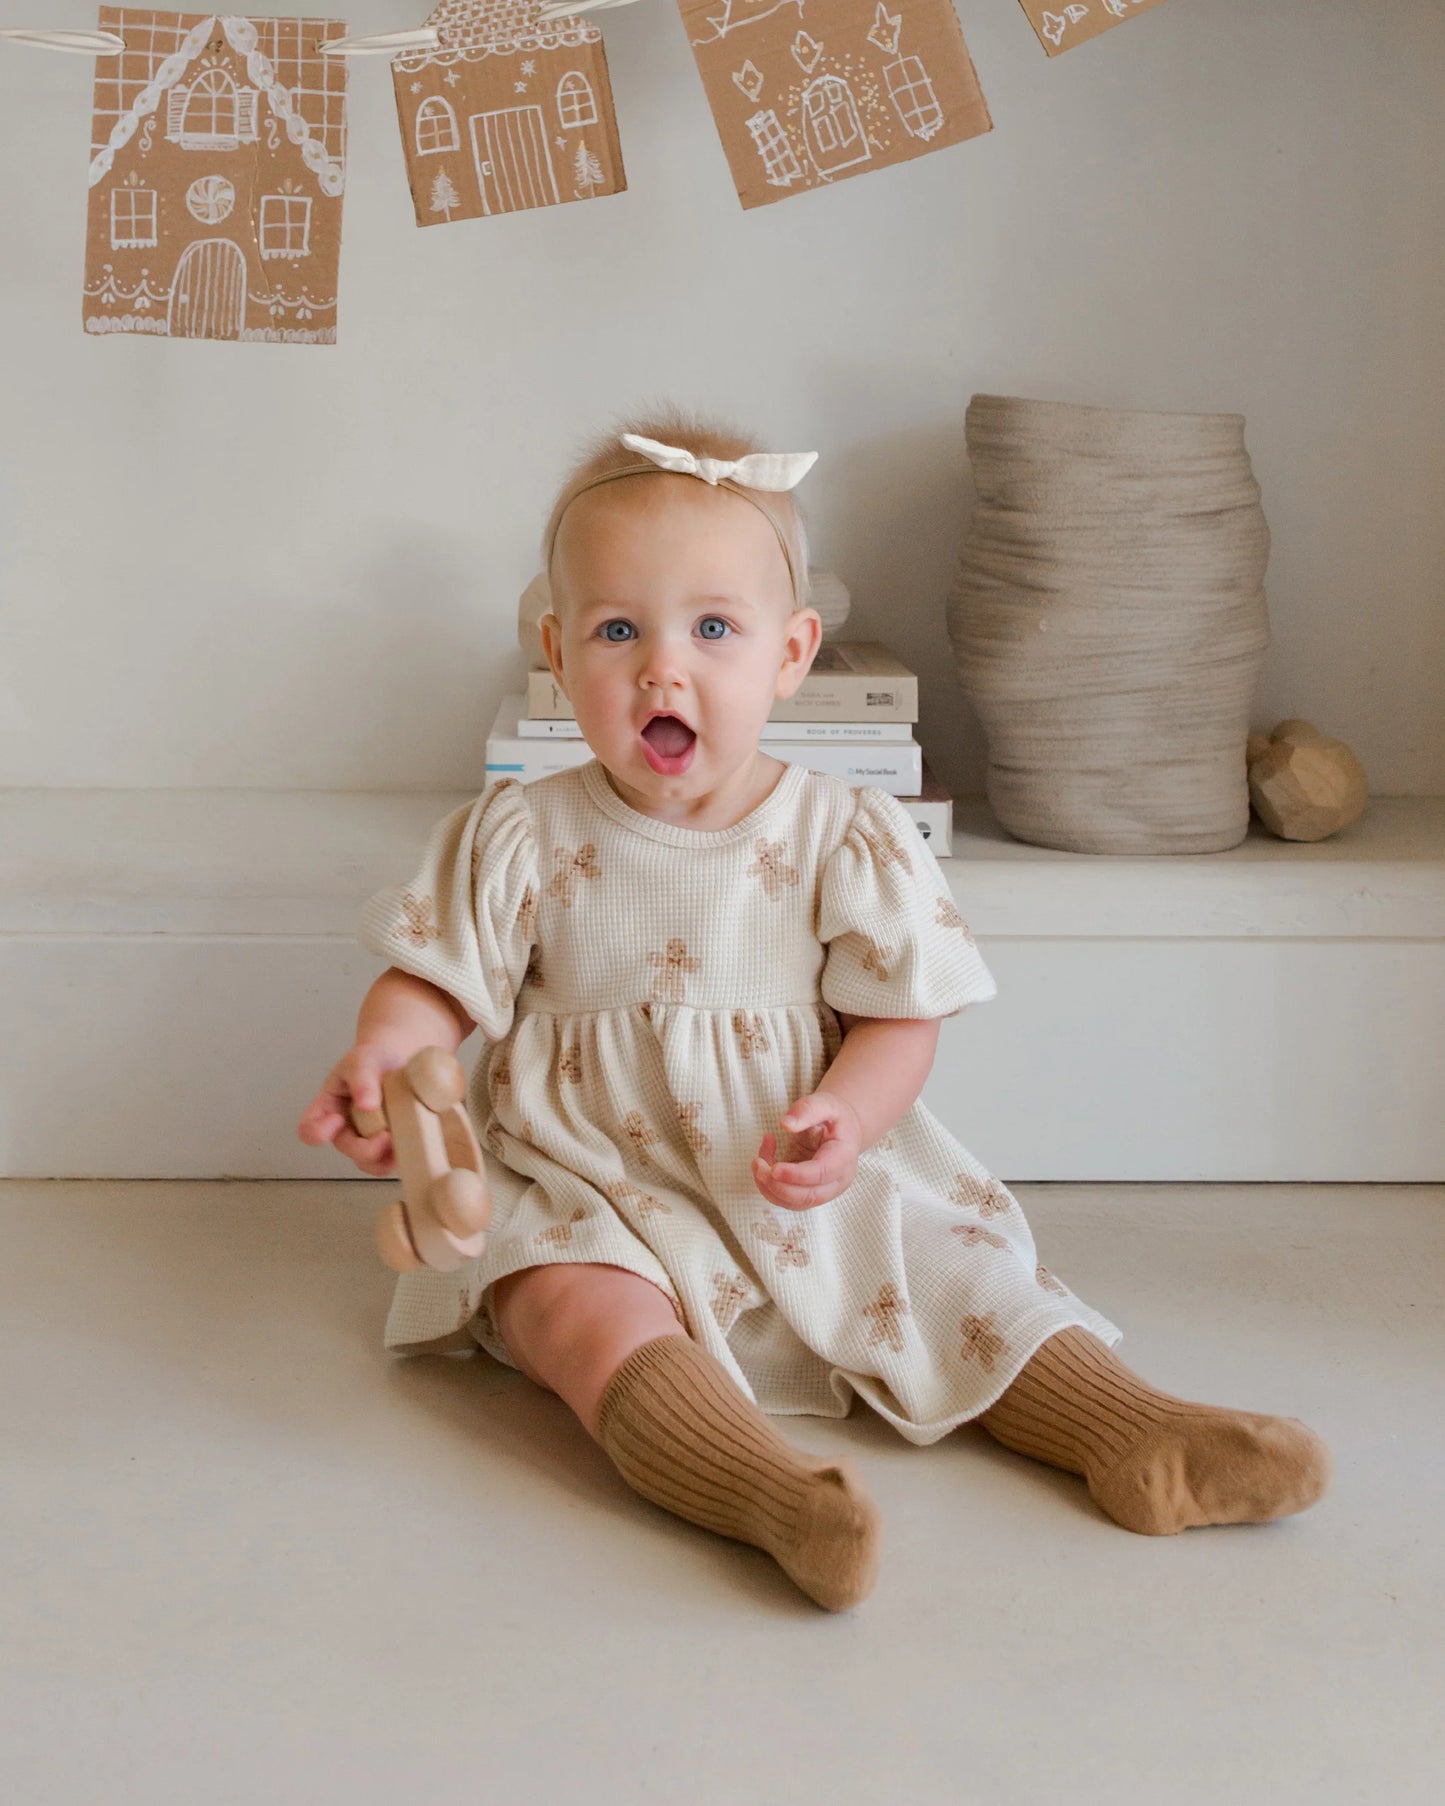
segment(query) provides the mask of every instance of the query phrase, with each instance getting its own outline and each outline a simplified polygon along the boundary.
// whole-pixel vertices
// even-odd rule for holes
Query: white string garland
[[[4,28],[0,30],[0,39],[31,48],[102,57],[119,56],[125,49],[124,39],[114,33],[100,31]],[[324,41],[319,47],[324,56],[387,56],[441,48],[436,28],[426,26],[387,33],[363,34]],[[540,10],[536,21],[543,25],[570,16],[634,3],[634,0],[555,0]]]
[[[28,47],[97,56],[112,56],[121,54],[125,48],[124,40],[116,34],[96,31],[0,28],[0,40],[11,41]]]
[[[346,56],[387,55],[416,50],[435,49],[441,46],[436,28],[424,26],[419,28],[388,33],[366,34],[323,41],[320,46],[321,54],[328,56]]]

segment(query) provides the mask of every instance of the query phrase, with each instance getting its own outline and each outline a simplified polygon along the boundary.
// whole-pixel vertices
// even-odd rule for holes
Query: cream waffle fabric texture
[[[641,1274],[665,1291],[684,1326],[767,1412],[844,1417],[856,1392],[913,1443],[927,1444],[989,1407],[1048,1335],[1081,1324],[1112,1346],[1122,1333],[1043,1267],[1017,1201],[920,1102],[860,1160],[854,1183],[830,1203],[800,1214],[775,1207],[754,1187],[749,1162],[791,1102],[819,1087],[842,1042],[836,1013],[895,1018],[946,1017],[995,996],[995,986],[935,858],[898,800],[789,763],[768,799],[731,829],[694,831],[633,811],[596,761],[528,784],[504,777],[435,826],[413,877],[368,899],[359,932],[367,950],[451,993],[479,1024],[483,1040],[467,1099],[485,1151],[495,1215],[483,1255],[450,1275],[424,1270],[400,1277],[385,1332],[385,1347],[406,1354],[480,1345],[511,1365],[490,1312],[490,1287],[502,1276],[544,1262],[604,1262]]]

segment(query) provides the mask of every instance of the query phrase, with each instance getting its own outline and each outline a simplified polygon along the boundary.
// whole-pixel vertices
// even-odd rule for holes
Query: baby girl
[[[1122,1333],[1041,1264],[1018,1202],[919,1101],[944,1020],[996,991],[937,861],[896,797],[771,757],[758,742],[775,702],[796,693],[818,651],[821,621],[807,601],[807,544],[793,489],[816,455],[766,453],[738,435],[668,416],[599,442],[561,488],[544,539],[553,610],[541,622],[547,657],[594,758],[529,785],[501,776],[434,828],[415,875],[364,905],[361,942],[390,965],[363,1000],[355,1039],[299,1122],[304,1142],[332,1143],[370,1176],[395,1170],[388,1136],[358,1137],[345,1112],[380,1105],[380,1077],[429,1044],[454,1049],[478,1026],[484,1040],[467,1101],[484,1143],[495,1217],[482,1255],[450,1275],[424,1269],[400,1278],[384,1342],[402,1353],[480,1346],[562,1398],[639,1494],[698,1525],[764,1549],[811,1599],[836,1611],[865,1598],[879,1569],[880,1519],[854,1463],[796,1450],[769,1418],[847,1415],[856,1393],[915,1445],[974,1420],[1006,1447],[1078,1474],[1109,1518],[1140,1534],[1283,1517],[1315,1502],[1331,1477],[1328,1448],[1298,1420],[1191,1403],[1151,1388],[1111,1352]]]

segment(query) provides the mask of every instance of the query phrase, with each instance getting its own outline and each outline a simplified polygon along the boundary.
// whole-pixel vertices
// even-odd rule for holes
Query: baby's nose
[[[671,644],[656,644],[643,655],[640,682],[642,688],[677,687],[686,682],[686,662],[680,650]]]

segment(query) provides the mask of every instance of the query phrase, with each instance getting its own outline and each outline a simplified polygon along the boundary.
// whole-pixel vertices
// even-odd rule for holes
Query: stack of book
[[[837,642],[822,645],[807,676],[793,697],[775,703],[760,742],[772,757],[837,776],[855,786],[872,785],[898,798],[937,856],[951,855],[952,799],[930,770],[912,730],[918,721],[918,677],[878,642]],[[506,772],[525,783],[588,762],[593,756],[568,701],[548,669],[529,671],[527,692],[504,697],[485,747],[488,781]]]

